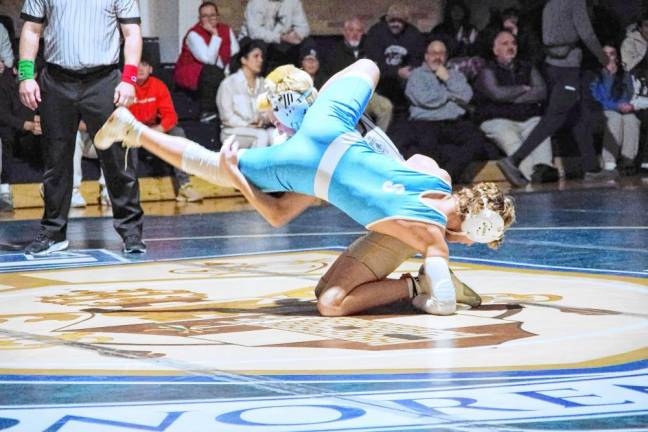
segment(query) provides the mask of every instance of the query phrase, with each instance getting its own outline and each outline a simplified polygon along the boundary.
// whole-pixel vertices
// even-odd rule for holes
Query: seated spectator
[[[315,87],[319,89],[323,86],[328,77],[329,74],[324,71],[319,60],[318,51],[314,43],[304,43],[300,50],[299,61],[299,66],[310,75],[313,80]]]
[[[470,22],[471,13],[469,9],[462,0],[448,0],[445,6],[443,22],[434,28],[430,33],[430,40],[435,39],[443,41],[446,45],[449,58],[456,57],[470,57],[477,54],[477,45],[478,31]]]
[[[598,76],[591,85],[592,92],[596,100],[601,104],[606,121],[603,140],[602,157],[605,170],[614,171],[618,170],[625,175],[633,175],[635,170],[634,160],[638,152],[640,121],[634,113],[634,108],[630,102],[634,91],[631,75],[622,69],[616,48],[611,44],[603,45],[603,50],[610,59],[608,65],[600,70]]]
[[[541,103],[546,99],[546,85],[539,71],[528,62],[517,59],[517,46],[515,37],[507,30],[502,30],[495,37],[492,44],[492,52],[494,57],[481,72],[475,83],[476,101],[475,121],[481,123],[480,127],[487,137],[497,144],[507,155],[514,153],[539,122],[542,111]],[[520,169],[526,178],[535,182],[554,181],[558,179],[558,170],[552,166],[553,157],[550,137],[545,139],[520,165]]]
[[[353,63],[360,58],[365,58],[364,41],[365,27],[363,22],[358,17],[354,17],[344,22],[343,32],[343,40],[335,44],[327,61],[327,64],[331,75],[340,71]],[[393,113],[393,105],[389,99],[376,92],[375,91],[365,110],[365,114],[369,115],[383,131],[386,131],[390,125]]]
[[[380,69],[381,77],[377,87],[377,92],[390,100],[395,109],[406,110],[408,105],[404,92],[405,86],[413,68],[420,66],[425,48],[425,40],[420,31],[413,25],[409,23],[409,9],[404,5],[396,3],[390,6],[385,16],[368,30],[364,44],[367,58],[374,60]]]
[[[217,102],[221,123],[221,143],[231,136],[236,135],[240,148],[265,147],[275,143],[276,131],[271,125],[269,118],[257,109],[257,98],[266,91],[265,80],[260,74],[263,66],[263,45],[256,41],[250,41],[243,44],[237,60],[240,65],[240,69],[226,78],[220,86],[217,96]]]
[[[7,79],[0,80],[0,140],[3,144],[0,148],[0,161],[4,160],[5,163],[0,162],[0,171],[2,179],[0,190],[0,210],[7,211],[13,211],[13,202],[9,183],[11,179],[10,167],[8,163],[9,145],[28,146],[27,141],[36,141],[32,147],[38,147],[42,133],[40,116],[22,104],[19,97],[17,77],[17,71],[13,67],[11,76]],[[36,71],[40,71],[42,64],[42,59],[36,59]]]
[[[465,77],[457,70],[446,68],[447,56],[446,46],[442,41],[434,40],[428,45],[424,63],[413,71],[407,83],[406,94],[411,104],[409,112],[413,131],[413,139],[418,147],[404,149],[406,158],[417,153],[428,154],[444,166],[453,179],[470,181],[462,177],[468,164],[486,157],[487,144],[480,130],[470,121],[464,118],[466,112],[465,108],[473,96],[473,92]]]
[[[149,60],[142,58],[138,68],[136,86],[135,84],[136,99],[129,109],[137,120],[160,132],[179,137],[185,137],[184,131],[178,124],[178,118],[168,89],[162,81],[152,76],[153,69]],[[192,186],[186,173],[179,169],[173,167],[175,180],[174,185],[177,201],[184,201],[193,202],[202,200],[202,195]]]
[[[623,41],[621,47],[621,57],[624,70],[631,73],[642,82],[643,87],[648,90],[648,13],[645,13],[636,24],[633,24],[628,27],[626,36]],[[642,170],[648,171],[648,126],[648,109],[639,113],[639,117],[644,128],[642,147],[638,162]]]
[[[511,7],[505,9],[501,12],[495,11],[491,11],[491,19],[489,23],[480,33],[478,43],[478,54],[485,58],[490,58],[492,51],[492,41],[501,30],[507,30],[515,36],[517,43],[517,59],[529,62],[535,67],[539,67],[544,59],[543,48],[538,33],[532,26],[527,17],[522,16],[519,9]]]
[[[201,113],[201,121],[208,122],[215,120],[216,116],[215,98],[218,87],[228,72],[230,60],[239,50],[238,42],[231,28],[220,21],[218,9],[215,3],[206,0],[199,6],[199,21],[188,32],[183,40],[182,49],[174,71],[174,81],[179,87],[193,91],[198,91]]]
[[[302,42],[310,35],[310,29],[307,18],[304,12],[301,0],[249,0],[245,10],[244,23],[241,29],[241,40],[246,38],[263,41],[267,44],[266,60],[263,73],[271,71],[278,66],[285,64],[297,65],[299,52]]]

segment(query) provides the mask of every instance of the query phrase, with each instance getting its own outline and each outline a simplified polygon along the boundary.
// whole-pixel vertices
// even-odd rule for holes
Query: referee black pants
[[[115,68],[81,77],[77,75],[71,77],[67,72],[47,67],[39,78],[42,101],[39,106],[44,141],[43,154],[45,168],[43,177],[45,208],[41,223],[49,238],[59,241],[65,239],[73,184],[73,156],[75,148],[75,138],[80,119],[86,123],[89,134],[93,138],[115,108],[113,101],[115,88],[120,82],[120,72]],[[122,238],[134,234],[142,238],[143,211],[140,205],[138,180],[135,172],[136,152],[129,152],[128,167],[124,169],[125,151],[118,143],[103,151],[97,150],[112,205],[115,228]]]
[[[574,140],[577,144],[581,157],[583,172],[596,171],[600,167],[593,140],[592,115],[591,109],[583,92],[590,90],[582,80],[580,68],[562,67],[547,65],[547,71],[550,91],[548,103],[545,113],[538,124],[517,151],[511,157],[517,165],[549,137],[553,136],[564,124],[571,120],[571,131]]]

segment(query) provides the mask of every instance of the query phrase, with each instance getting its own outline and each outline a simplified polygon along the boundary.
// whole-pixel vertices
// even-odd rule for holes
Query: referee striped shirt
[[[79,70],[101,66],[117,64],[119,60],[120,46],[119,24],[140,24],[139,8],[136,0],[25,0],[21,15],[24,20],[44,24],[44,53],[45,61],[70,70]]]

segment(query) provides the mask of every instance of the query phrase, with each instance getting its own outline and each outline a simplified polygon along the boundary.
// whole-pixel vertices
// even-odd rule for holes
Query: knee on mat
[[[343,316],[347,314],[342,306],[342,302],[346,296],[346,292],[340,287],[333,286],[328,288],[319,295],[317,305],[318,310],[322,316]]]

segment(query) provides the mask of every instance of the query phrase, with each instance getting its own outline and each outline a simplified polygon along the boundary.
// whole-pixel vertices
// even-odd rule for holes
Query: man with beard
[[[546,85],[539,71],[529,62],[517,58],[517,40],[509,30],[501,30],[495,37],[492,43],[492,52],[494,57],[481,72],[475,83],[476,99],[476,112],[473,119],[487,136],[502,150],[507,154],[511,154],[521,146],[523,141],[539,123],[542,112],[542,103],[546,98]],[[558,180],[558,172],[552,165],[552,156],[551,140],[548,138],[521,163],[520,168],[526,179],[537,182]]]
[[[429,155],[445,167],[453,179],[470,181],[462,176],[468,164],[473,161],[488,158],[487,152],[488,144],[475,124],[464,118],[466,112],[465,107],[472,97],[474,92],[461,72],[446,67],[447,55],[446,45],[441,40],[434,40],[428,45],[423,64],[412,71],[405,92],[410,102],[409,117],[412,126],[414,146],[406,150],[406,157],[416,153]]]
[[[416,27],[408,22],[409,15],[407,7],[401,4],[392,4],[383,18],[371,28],[367,34],[365,44],[366,56],[377,64],[381,73],[381,79],[376,91],[386,97],[393,103],[396,110],[405,110],[407,103],[404,92],[405,85],[413,69],[421,64],[425,47],[424,37]]]
[[[343,40],[337,43],[331,51],[327,64],[332,74],[336,73],[349,66],[357,60],[366,57],[364,40],[365,30],[364,23],[357,17],[352,17],[344,22],[343,33]],[[374,119],[376,123],[383,131],[387,130],[391,122],[393,111],[393,105],[389,99],[377,93],[374,93],[367,106],[365,113]]]

